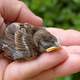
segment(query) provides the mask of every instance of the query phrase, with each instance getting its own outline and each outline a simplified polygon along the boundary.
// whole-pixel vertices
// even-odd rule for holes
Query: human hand
[[[64,47],[65,51],[67,51],[68,57],[66,61],[60,65],[53,69],[52,68],[50,73],[50,70],[46,73],[53,74],[53,77],[59,77],[66,76],[70,75],[74,73],[80,72],[80,32],[72,29],[67,30],[52,28],[48,28],[50,29],[47,29],[50,33],[55,35],[58,39],[59,40],[61,45]]]
[[[80,71],[80,55],[79,57],[80,51],[80,45],[79,47],[80,43],[80,32],[73,30],[67,30],[65,31],[61,29],[52,28],[48,28],[47,30],[56,36],[60,42],[63,47],[62,48],[59,52],[51,53],[49,54],[45,53],[43,54],[38,58],[32,61],[28,62],[19,63],[15,62],[9,64],[6,69],[5,71],[4,80],[53,80],[53,78],[64,76],[66,76]],[[68,54],[68,58],[67,56],[66,54]]]
[[[22,79],[27,78],[25,79],[30,78],[34,76],[35,75],[37,75],[41,72],[48,69],[49,68],[50,68],[57,65],[62,62],[68,57],[65,56],[67,55],[61,52],[63,51],[60,51],[60,54],[58,54],[56,53],[55,55],[51,54],[51,55],[43,53],[45,54],[42,55],[36,60],[28,62],[19,63],[15,62],[11,62],[7,59],[2,56],[0,56],[0,80],[24,80]],[[1,0],[0,3],[0,26],[1,24],[0,29],[0,35],[1,37],[3,33],[3,29],[4,30],[6,26],[5,24],[7,24],[13,22],[20,22],[25,23],[27,22],[36,26],[42,26],[42,20],[38,17],[33,14],[24,4],[24,3],[21,2],[17,0]],[[18,67],[22,68],[20,69],[22,70],[20,71],[14,71],[16,70],[20,70]],[[12,70],[13,67],[15,70]],[[35,74],[34,73],[34,71],[36,71]],[[12,75],[7,75],[10,74]],[[30,67],[31,65],[31,69]],[[28,73],[27,71],[28,69]],[[10,5],[12,6],[9,6]],[[26,76],[27,74],[27,77]]]
[[[60,65],[58,66],[64,65],[65,62],[66,63],[69,58],[67,60],[67,53],[69,53],[65,51],[67,51],[67,48],[63,47],[59,52],[55,52],[54,54],[50,53],[50,54],[45,53],[40,56],[40,57],[35,60],[28,62],[24,62],[20,63],[15,61],[16,62],[11,62],[3,57],[0,58],[0,80],[25,80],[23,79],[27,80],[25,79],[30,80],[48,80],[52,79],[57,76],[61,76],[65,73],[61,73],[58,71],[62,69],[62,66],[61,69],[58,67],[55,68],[55,66]],[[19,22],[27,22],[34,25],[39,26],[43,25],[42,24],[42,20],[34,15],[23,3],[17,0],[12,1],[6,0],[7,1],[2,0],[0,3],[1,4],[0,11],[1,9],[0,13],[1,13],[0,19],[1,29],[0,33],[5,27],[5,23],[16,22],[16,21]],[[56,37],[57,36],[56,34],[57,30],[53,29],[55,33]],[[61,38],[63,42],[62,43],[62,44],[66,42],[63,41],[65,40]],[[76,45],[78,41],[76,39],[75,45]],[[63,61],[64,63],[63,64],[59,64],[62,63]],[[66,69],[65,72],[67,75]],[[65,60],[67,61],[64,62],[64,60]],[[8,5],[10,4],[11,6]],[[12,14],[10,13],[13,12]],[[3,5],[4,3],[4,7]],[[5,13],[6,11],[6,15]],[[48,30],[50,30],[49,28]],[[60,37],[59,35],[58,37]],[[18,8],[15,8],[16,7]],[[64,69],[64,66],[63,67]],[[79,71],[79,68],[78,69]]]
[[[61,51],[53,53],[52,55],[52,53],[48,54],[46,53],[42,54],[39,58],[33,61],[21,63],[18,63],[14,62],[9,65],[8,66],[5,72],[5,80],[12,80],[10,79],[15,80],[53,80],[53,78],[57,77],[66,76],[74,73],[79,72],[80,68],[79,60],[80,60],[79,56],[80,50],[79,51],[80,45],[79,47],[80,43],[79,40],[80,32],[73,30],[67,30],[65,31],[61,29],[52,28],[48,28],[47,30],[56,36],[60,42],[63,47]],[[68,57],[66,57],[66,56],[66,51],[68,55]],[[17,76],[20,75],[22,76]],[[61,61],[61,65],[60,63]],[[22,64],[24,65],[21,65]],[[55,66],[56,65],[58,66]]]

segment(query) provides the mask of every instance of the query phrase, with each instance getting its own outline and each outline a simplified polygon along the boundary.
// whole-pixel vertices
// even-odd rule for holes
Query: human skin
[[[56,36],[60,41],[63,47],[61,48],[63,49],[57,52],[48,54],[46,53],[43,54],[38,58],[32,61],[28,62],[17,63],[17,62],[10,63],[7,67],[5,71],[5,75],[4,77],[5,79],[3,80],[53,80],[53,78],[64,76],[66,76],[80,71],[80,55],[79,57],[80,52],[80,48],[79,44],[80,44],[79,40],[80,32],[73,30],[67,30],[65,31],[61,29],[52,28],[48,28],[48,32],[49,30],[52,34],[56,35]],[[65,42],[63,41],[66,40],[66,42],[68,38],[68,41],[71,41],[71,43]],[[63,34],[64,34],[63,36],[59,36]],[[78,40],[73,40],[76,38]],[[58,61],[62,60],[61,61],[61,62]],[[68,58],[67,56],[68,54]],[[70,34],[72,35],[69,35]],[[73,38],[70,38],[71,37]]]
[[[49,32],[57,37],[61,45],[62,49],[56,52],[52,53],[44,53],[36,59],[31,61],[19,62],[16,61],[12,62],[11,61],[7,59],[2,56],[0,56],[0,80],[53,80],[53,78],[64,76],[66,76],[80,71],[80,55],[79,57],[80,51],[80,32],[73,30],[65,30],[53,28],[47,28],[47,29]],[[18,22],[27,23],[25,22],[35,25],[37,27],[38,25],[38,27],[42,26],[43,20],[38,17],[33,14],[28,8],[28,7],[24,6],[26,5],[20,1],[16,0],[0,0],[0,36],[4,35],[3,34],[3,31],[5,27],[5,23]]]

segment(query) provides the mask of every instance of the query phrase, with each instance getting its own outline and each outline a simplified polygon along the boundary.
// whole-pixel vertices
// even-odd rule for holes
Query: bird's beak
[[[59,43],[57,42],[55,42],[55,45],[50,47],[46,49],[46,52],[51,52],[59,49],[60,47]]]

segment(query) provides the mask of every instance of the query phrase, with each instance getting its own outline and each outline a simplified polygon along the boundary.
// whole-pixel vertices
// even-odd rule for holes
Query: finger
[[[65,48],[69,54],[69,57],[66,61],[55,68],[49,70],[42,73],[41,74],[39,77],[42,76],[46,76],[55,77],[53,78],[57,77],[68,76],[74,73],[80,72],[80,46],[70,46],[72,47],[67,47]]]
[[[46,53],[42,54],[40,57],[35,60],[31,61],[27,62],[29,61],[20,63],[15,62],[8,66],[5,73],[5,80],[22,80],[22,79],[31,77],[45,70],[55,66],[59,64],[64,61],[67,57],[67,55],[65,51],[64,49],[60,50],[57,54],[57,52],[53,53],[55,54],[51,53],[50,54]],[[63,53],[64,51],[65,53]]]
[[[20,13],[17,19],[17,21],[23,22],[27,22],[37,26],[42,26],[43,24],[43,20],[39,17],[33,14],[28,7],[25,7],[27,6],[23,3],[21,2],[19,3],[23,6],[21,6]]]
[[[33,77],[27,80],[58,80],[56,79],[50,75],[51,76],[47,75],[47,76],[42,73],[41,73],[37,76]]]
[[[5,58],[0,55],[0,80],[3,80],[4,74],[4,72],[6,68],[9,63],[7,59],[3,59]]]
[[[28,23],[38,26],[42,26],[43,21],[41,21],[43,20],[31,12],[28,8],[23,2],[15,0],[10,0],[12,1],[7,0],[2,2],[5,4],[3,6],[3,10],[1,12],[3,16],[6,21],[7,22],[11,22],[15,21],[24,23]],[[11,5],[11,6],[10,7],[10,5]]]
[[[44,71],[37,75],[28,79],[29,80],[56,80],[58,79],[54,78],[53,71],[51,70],[47,70],[49,71]]]
[[[55,28],[48,28],[47,30],[57,37],[59,41],[61,44],[66,46],[73,45],[80,45],[80,32],[75,30],[65,30],[61,29],[57,28],[59,29]]]
[[[63,64],[58,67],[57,67],[53,70],[54,74],[53,75],[55,74],[55,76],[64,76],[72,74],[78,72],[80,72],[80,46],[70,46],[72,47],[67,47],[66,49],[69,54],[69,57],[64,64]]]

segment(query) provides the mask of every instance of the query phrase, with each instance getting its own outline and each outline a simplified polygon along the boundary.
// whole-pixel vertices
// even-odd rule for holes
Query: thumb
[[[5,21],[8,22],[15,22],[28,23],[38,26],[42,26],[43,21],[42,20],[41,18],[37,16],[32,12],[31,12],[27,6],[21,1],[15,0],[5,0],[7,1],[3,0],[3,6],[2,7],[3,9],[1,14],[3,15]]]
[[[23,3],[20,1],[18,2],[22,5],[20,11],[19,15],[17,19],[17,21],[22,22],[27,22],[37,26],[42,26],[43,24],[43,22],[41,18],[37,16],[33,13],[32,13],[28,7]]]

